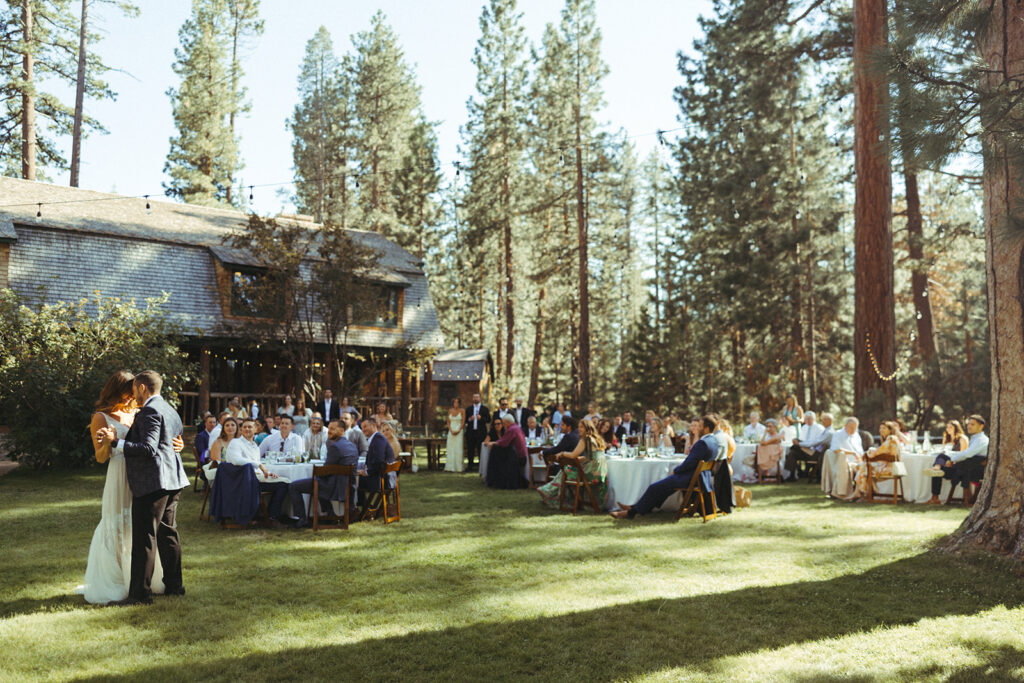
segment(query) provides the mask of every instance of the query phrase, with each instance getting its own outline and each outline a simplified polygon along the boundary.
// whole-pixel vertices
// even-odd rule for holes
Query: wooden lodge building
[[[245,228],[249,217],[240,211],[129,197],[0,176],[0,288],[9,287],[30,305],[87,299],[95,296],[133,298],[138,302],[169,293],[162,310],[185,331],[182,347],[200,367],[200,385],[180,388],[182,421],[192,424],[204,410],[220,410],[231,397],[256,398],[266,408],[274,408],[285,394],[297,395],[297,375],[282,356],[258,347],[246,333],[247,322],[233,313],[234,284],[243,274],[252,274],[256,263],[224,244],[225,236]],[[444,341],[420,259],[377,233],[352,229],[352,238],[381,252],[372,284],[386,296],[391,315],[384,320],[349,327],[348,346],[360,354],[410,348],[442,350]],[[430,362],[417,371],[381,371],[366,384],[364,395],[351,397],[356,405],[367,406],[382,398],[402,424],[419,425],[434,412]],[[324,343],[318,350],[313,373],[320,386],[333,388],[341,398],[334,364]],[[316,223],[296,216],[278,217],[318,229]]]

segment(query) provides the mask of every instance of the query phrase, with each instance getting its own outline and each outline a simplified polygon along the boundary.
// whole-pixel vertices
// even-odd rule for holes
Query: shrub
[[[176,389],[194,378],[194,369],[175,342],[180,330],[162,317],[161,308],[167,297],[146,300],[145,307],[137,307],[134,300],[101,297],[97,291],[95,298],[30,308],[10,289],[0,289],[0,420],[10,428],[14,457],[29,468],[72,467],[95,462],[88,427],[100,389],[115,370],[124,369],[136,372],[150,368],[164,375],[163,397],[176,404]]]

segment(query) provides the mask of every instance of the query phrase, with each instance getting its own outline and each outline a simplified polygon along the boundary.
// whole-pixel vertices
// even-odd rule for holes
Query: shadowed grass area
[[[107,608],[89,606],[72,590],[81,581],[92,531],[99,517],[103,472],[36,474],[16,471],[0,480],[0,638],[9,644],[0,651],[1,679],[426,680],[498,680],[533,676],[555,680],[976,680],[983,677],[1024,681],[1024,586],[1006,562],[990,557],[956,558],[928,551],[931,544],[962,521],[964,509],[832,503],[806,484],[754,487],[754,506],[708,524],[689,519],[674,524],[667,513],[625,523],[590,514],[574,517],[545,510],[534,492],[484,490],[477,476],[428,473],[402,476],[403,521],[395,525],[357,524],[348,531],[229,531],[197,520],[199,497],[188,489],[183,495],[179,524],[184,544],[186,598],[159,598],[151,607]]]

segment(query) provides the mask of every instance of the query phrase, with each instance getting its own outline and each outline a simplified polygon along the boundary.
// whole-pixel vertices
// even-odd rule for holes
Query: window
[[[255,270],[236,270],[232,273],[231,290],[231,314],[240,317],[273,317],[273,310],[282,303],[281,291],[273,287],[271,279],[267,273]]]
[[[361,326],[392,328],[399,328],[399,303],[401,291],[398,287],[379,285],[373,285],[368,288],[363,300],[364,305],[355,314],[356,320],[354,324]]]

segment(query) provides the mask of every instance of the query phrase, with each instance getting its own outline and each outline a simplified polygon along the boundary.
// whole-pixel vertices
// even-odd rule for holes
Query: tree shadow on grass
[[[419,680],[506,679],[540,675],[554,679],[606,681],[637,677],[681,666],[714,675],[717,659],[870,631],[880,627],[913,624],[925,619],[974,614],[1002,605],[1011,609],[1024,605],[1024,588],[1009,576],[997,560],[994,567],[945,555],[928,553],[829,580],[754,587],[682,598],[640,601],[557,615],[476,624],[352,643],[218,657],[215,651],[187,668],[190,679],[262,679],[329,678],[341,680]],[[981,676],[992,670],[1008,674],[1018,666],[1021,653],[1014,649],[996,650],[979,646],[985,663],[972,671]],[[177,679],[186,671],[176,664],[91,679]],[[178,625],[160,613],[149,616],[142,608],[132,617],[143,621],[138,625],[162,631],[169,640],[179,637]],[[930,672],[924,669],[895,672],[895,677],[911,679]],[[726,628],[729,637],[710,637]]]

